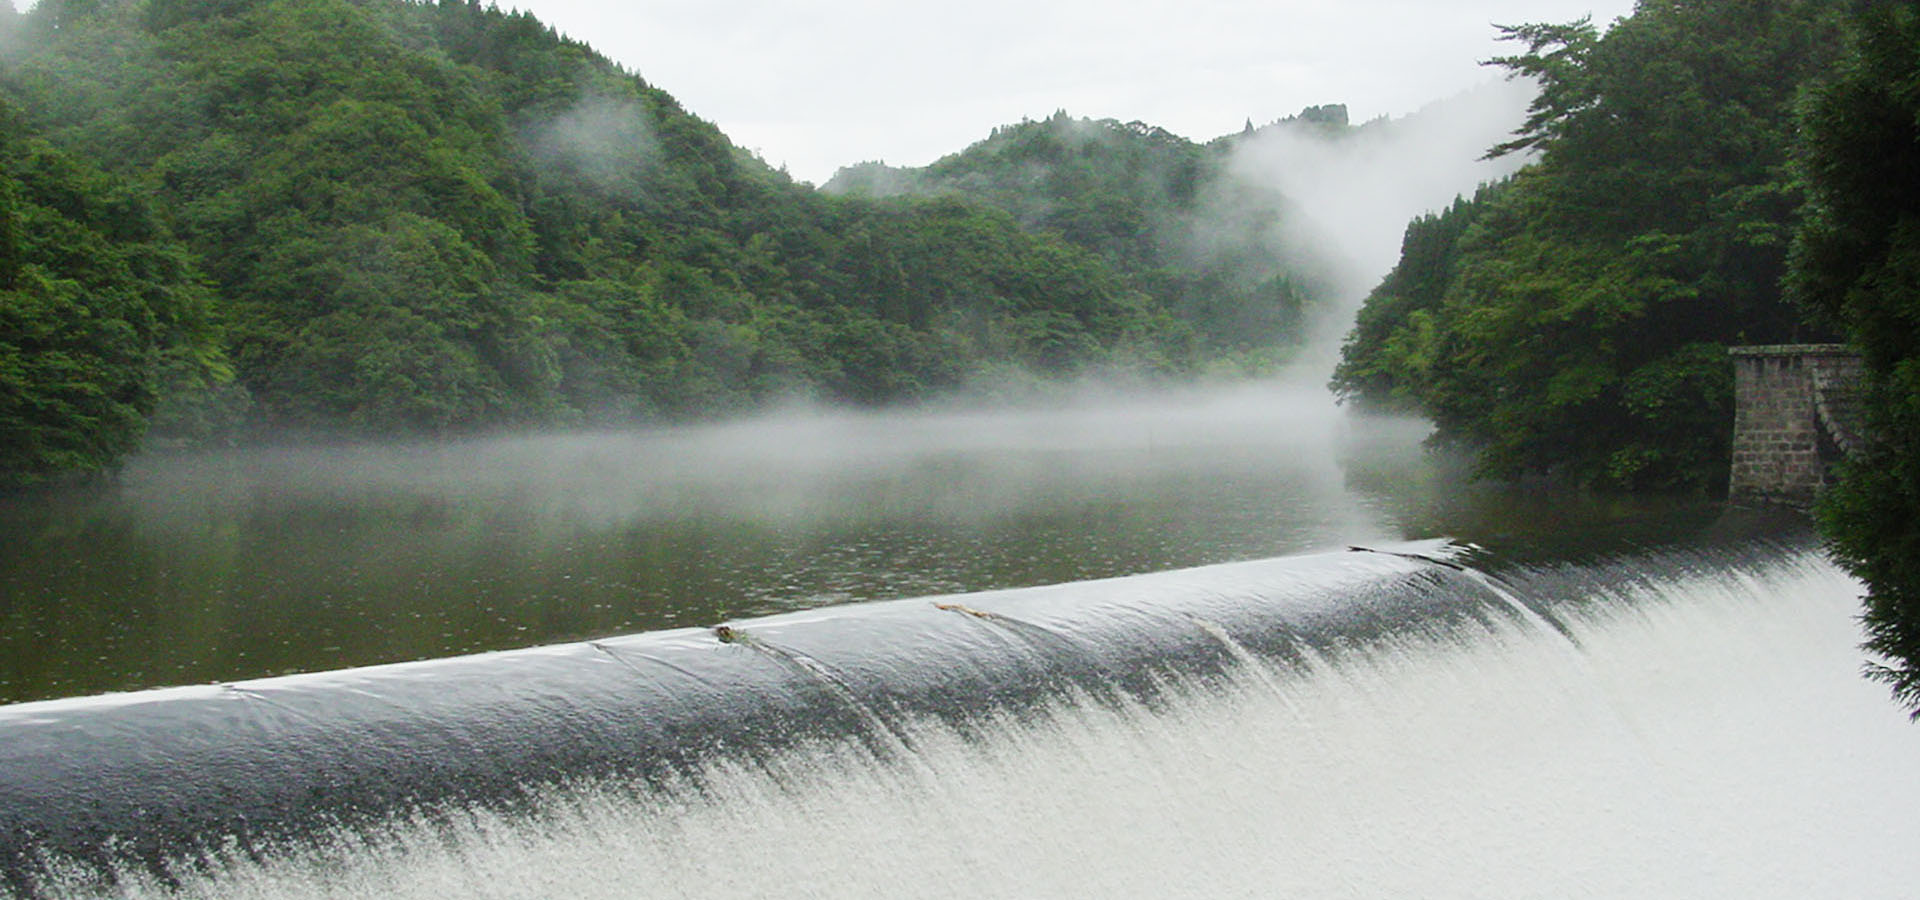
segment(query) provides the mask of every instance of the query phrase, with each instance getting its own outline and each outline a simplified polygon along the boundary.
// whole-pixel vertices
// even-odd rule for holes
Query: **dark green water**
[[[1702,503],[1606,501],[1533,489],[1461,485],[1417,448],[1426,428],[1412,421],[1350,421],[1316,391],[1271,388],[1006,412],[793,415],[743,424],[640,433],[551,435],[444,444],[261,450],[136,462],[113,489],[0,500],[0,702],[373,664],[673,627],[836,603],[1075,580],[1438,535],[1546,555],[1646,542],[1702,528],[1718,510]]]

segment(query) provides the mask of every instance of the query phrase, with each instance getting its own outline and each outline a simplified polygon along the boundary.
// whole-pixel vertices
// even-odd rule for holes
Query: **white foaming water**
[[[905,729],[912,756],[881,762],[851,741],[749,762],[715,763],[698,789],[579,785],[528,817],[482,813],[396,824],[383,836],[346,835],[250,861],[239,854],[171,890],[135,876],[112,895],[240,898],[989,897],[1895,897],[1910,887],[1912,810],[1920,809],[1920,733],[1858,672],[1855,583],[1810,553],[1757,572],[1719,570],[1618,587],[1569,621],[1569,635],[1523,620],[1477,636],[1414,635],[1280,669],[1247,657],[1231,680],[1169,683],[1165,697],[1144,705],[1071,698],[1029,717],[994,720],[969,737],[929,722]]]

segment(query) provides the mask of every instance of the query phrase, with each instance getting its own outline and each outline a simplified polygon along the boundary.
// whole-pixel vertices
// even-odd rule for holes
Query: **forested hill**
[[[1519,52],[1496,62],[1543,85],[1527,124],[1502,151],[1537,150],[1541,157],[1510,181],[1409,227],[1398,269],[1367,300],[1335,376],[1335,388],[1351,397],[1409,405],[1435,419],[1439,438],[1471,448],[1488,474],[1557,473],[1586,484],[1615,488],[1724,490],[1732,419],[1732,386],[1726,346],[1824,338],[1782,294],[1788,247],[1799,222],[1803,188],[1791,165],[1797,97],[1839,56],[1843,5],[1821,0],[1678,0],[1643,4],[1604,33],[1588,21],[1508,28]]]
[[[952,198],[851,199],[818,193],[745,153],[658,88],[527,16],[461,0],[42,0],[26,15],[0,14],[0,196],[13,212],[0,233],[0,485],[114,464],[151,423],[168,442],[266,430],[434,433],[520,424],[608,422],[717,413],[795,394],[864,403],[916,398],[979,379],[1035,379],[1106,367],[1149,373],[1188,373],[1229,348],[1206,336],[1234,333],[1129,267],[993,206]],[[1283,339],[1294,295],[1271,296],[1285,310],[1263,335]]]
[[[1255,367],[1286,349],[1307,310],[1332,298],[1336,288],[1324,247],[1299,247],[1298,213],[1267,179],[1248,178],[1234,166],[1236,149],[1274,130],[1294,130],[1333,142],[1367,129],[1391,128],[1386,120],[1351,127],[1344,105],[1314,107],[1272,124],[1200,144],[1145,123],[1075,118],[1062,111],[1049,118],[1001,127],[976,144],[921,168],[892,167],[876,161],[843,168],[823,189],[832,194],[860,197],[965,197],[1003,208],[1029,229],[1052,233],[1099,254],[1136,288],[1199,330],[1204,346]]]

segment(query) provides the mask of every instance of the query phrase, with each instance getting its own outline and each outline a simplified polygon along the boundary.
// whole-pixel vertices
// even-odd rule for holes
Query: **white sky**
[[[986,137],[992,127],[1065,110],[1076,116],[1146,121],[1199,141],[1239,130],[1248,118],[1260,125],[1321,103],[1347,103],[1355,120],[1405,113],[1498,76],[1476,63],[1509,48],[1494,41],[1494,23],[1563,22],[1589,14],[1602,26],[1631,11],[1633,0],[984,0],[939,4],[842,0],[503,0],[501,6],[518,6],[623,64],[795,178],[822,184],[840,166],[874,158],[898,165],[922,165]]]

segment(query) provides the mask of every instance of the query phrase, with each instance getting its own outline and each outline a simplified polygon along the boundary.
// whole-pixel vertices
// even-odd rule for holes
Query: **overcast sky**
[[[1633,0],[986,0],[936,4],[867,0],[503,0],[501,6],[519,6],[627,66],[747,147],[801,179],[821,184],[840,166],[868,159],[919,166],[985,137],[994,126],[1066,110],[1076,116],[1146,121],[1199,141],[1237,130],[1249,119],[1261,125],[1319,103],[1347,103],[1355,119],[1401,115],[1498,75],[1476,63],[1502,50],[1493,23],[1560,22],[1590,14],[1602,25],[1630,12]]]

